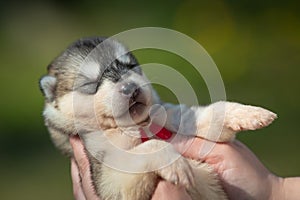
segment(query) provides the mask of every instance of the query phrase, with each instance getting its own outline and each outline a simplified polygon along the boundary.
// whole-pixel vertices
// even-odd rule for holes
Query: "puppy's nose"
[[[139,90],[138,86],[134,83],[133,82],[129,82],[127,83],[126,83],[121,86],[121,90],[120,91],[123,95],[131,97],[135,98],[133,97],[135,97],[139,94]]]

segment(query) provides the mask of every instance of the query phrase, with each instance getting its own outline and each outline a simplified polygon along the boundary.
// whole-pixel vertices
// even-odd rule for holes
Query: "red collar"
[[[172,136],[172,132],[171,132],[165,128],[158,125],[154,123],[151,123],[149,126],[145,127],[141,127],[140,129],[141,141],[144,142],[148,141],[150,139],[156,138],[164,140],[167,140],[171,138]],[[148,135],[147,133],[148,131]]]

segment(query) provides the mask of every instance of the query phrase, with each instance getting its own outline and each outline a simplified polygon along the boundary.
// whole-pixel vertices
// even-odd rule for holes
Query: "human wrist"
[[[283,195],[281,199],[296,200],[298,200],[300,195],[300,190],[299,192],[300,184],[300,177],[290,177],[288,178],[284,178],[282,181],[282,187]]]
[[[286,199],[285,182],[285,178],[279,177],[272,174],[271,174],[269,178],[271,183],[271,192],[269,198],[269,200],[282,200]]]

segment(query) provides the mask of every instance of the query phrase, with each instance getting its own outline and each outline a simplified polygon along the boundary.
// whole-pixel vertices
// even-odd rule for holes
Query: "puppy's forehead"
[[[135,63],[136,61],[133,56],[128,50],[127,48],[120,43],[114,40],[108,39],[98,45],[92,54],[92,55],[95,59],[101,66],[101,68],[106,68],[112,64],[114,62],[118,61],[118,62],[126,65],[127,64]]]
[[[114,40],[110,39],[106,39],[95,47],[86,57],[84,61],[81,66],[80,73],[92,79],[97,79],[99,75],[103,73],[107,68],[111,67],[113,63],[120,63],[120,64],[125,66],[130,65],[134,65],[138,64],[134,56],[129,52],[127,48],[120,43]]]

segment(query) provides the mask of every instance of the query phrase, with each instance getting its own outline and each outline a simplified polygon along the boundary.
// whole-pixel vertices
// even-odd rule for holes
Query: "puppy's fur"
[[[267,126],[276,118],[275,114],[262,108],[227,102],[217,102],[205,107],[189,107],[182,105],[173,105],[162,102],[143,73],[135,57],[122,45],[118,42],[110,39],[97,37],[82,39],[71,45],[48,66],[48,74],[42,77],[40,81],[40,86],[45,98],[44,119],[54,143],[63,153],[72,156],[72,150],[68,141],[70,135],[79,134],[84,142],[91,165],[92,178],[96,193],[104,200],[109,199],[137,200],[150,199],[159,180],[164,179],[175,184],[184,185],[193,199],[227,199],[215,173],[207,164],[202,163],[181,157],[174,148],[165,141],[154,139],[142,143],[140,137],[141,128],[146,128],[152,123],[158,124],[175,133],[179,137],[196,136],[219,142],[228,142],[233,140],[236,132],[243,130],[253,130]],[[146,156],[145,153],[151,153],[159,151],[159,156]]]

